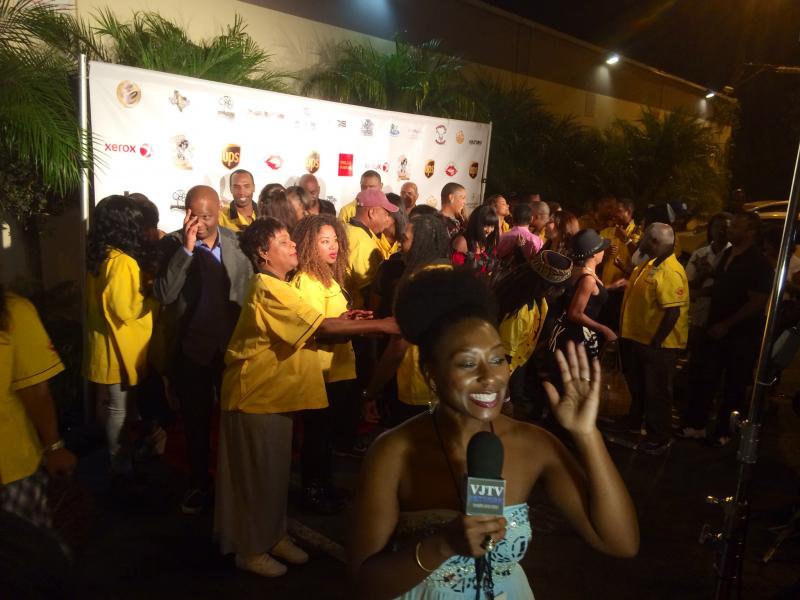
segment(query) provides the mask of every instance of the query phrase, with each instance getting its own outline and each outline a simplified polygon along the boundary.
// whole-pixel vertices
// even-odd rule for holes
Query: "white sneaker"
[[[305,564],[309,559],[309,555],[303,550],[293,543],[291,539],[286,535],[280,542],[274,546],[270,552],[275,556],[284,559],[288,562],[296,565]]]
[[[242,570],[247,571],[266,577],[278,577],[284,575],[287,571],[287,567],[266,553],[248,557],[243,557],[237,554],[235,558],[235,563],[236,567]]]

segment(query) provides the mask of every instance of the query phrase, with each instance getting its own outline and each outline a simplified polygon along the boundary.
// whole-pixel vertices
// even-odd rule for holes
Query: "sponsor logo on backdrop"
[[[305,167],[308,172],[312,174],[317,172],[320,167],[320,155],[318,151],[313,151],[305,158]]]
[[[418,139],[422,131],[418,128],[411,128],[413,129],[409,129],[408,138],[414,140]]]
[[[374,126],[374,122],[370,119],[366,119],[362,123],[361,130],[362,136],[369,136],[369,137],[373,136]]]
[[[239,165],[241,156],[241,146],[234,144],[228,144],[223,148],[221,155],[221,161],[224,166],[230,170]]]
[[[338,176],[342,177],[353,176],[353,168],[354,164],[353,159],[353,154],[348,154],[340,153],[338,163]]]
[[[172,137],[173,149],[173,162],[176,167],[185,170],[192,170],[191,158],[193,157],[194,151],[193,147],[183,133]]]
[[[275,170],[279,170],[283,165],[283,160],[281,156],[277,155],[270,155],[265,161],[265,163],[270,169]]]
[[[127,108],[131,108],[137,105],[141,99],[141,89],[137,83],[127,80],[123,80],[116,86],[116,96],[121,105]]]
[[[387,162],[367,162],[363,166],[364,170],[372,170],[381,172],[388,173],[391,165]]]
[[[398,159],[398,165],[397,176],[399,180],[409,180],[408,165],[408,160],[405,155],[401,155]]]
[[[228,95],[220,97],[218,104],[219,108],[217,114],[225,117],[231,119],[235,118],[234,105],[234,100]]]
[[[248,108],[248,113],[253,116],[257,117],[270,118],[281,120],[285,119],[285,115],[282,113],[270,112],[268,111]]]
[[[435,168],[435,161],[431,159],[426,162],[424,169],[424,174],[426,178],[430,178],[433,176]]]
[[[446,142],[445,136],[447,132],[447,128],[443,125],[440,125],[435,128],[435,143],[441,145],[445,144]]]
[[[188,106],[190,105],[190,101],[187,97],[180,94],[179,90],[174,90],[173,95],[169,98],[169,102],[177,108],[181,113]]]
[[[390,135],[391,137],[395,137],[399,136],[401,132],[395,123],[392,123],[390,127]]]
[[[172,202],[170,206],[170,210],[177,210],[181,211],[185,210],[185,201],[186,193],[184,189],[179,189],[174,191],[172,195]]]
[[[456,176],[455,175],[459,172],[458,171],[453,162],[449,163],[445,169],[445,174],[450,177]]]
[[[347,121],[345,120],[337,120],[337,127],[342,128],[346,128],[347,126]]]
[[[463,144],[465,140],[464,132],[460,129],[456,134],[456,140],[457,144]]]
[[[316,131],[316,122],[312,120],[311,112],[309,108],[304,108],[303,126],[311,131]]]
[[[472,162],[470,165],[468,173],[470,178],[474,179],[477,177],[479,170],[479,163],[477,162]]]
[[[470,145],[479,146],[483,145],[483,141],[479,139],[470,139],[469,142]]]
[[[151,145],[145,143],[140,145],[127,143],[123,144],[109,143],[105,143],[104,152],[110,152],[128,154],[138,154],[143,157],[148,158],[152,155]]]
[[[152,149],[150,145],[151,144],[146,144],[142,144],[139,148],[139,154],[143,157],[147,158],[151,157],[152,153]]]

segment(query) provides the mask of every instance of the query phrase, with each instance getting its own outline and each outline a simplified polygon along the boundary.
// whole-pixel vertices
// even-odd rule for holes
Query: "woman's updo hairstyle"
[[[430,364],[437,344],[452,326],[466,319],[475,318],[489,322],[496,327],[497,321],[496,299],[486,283],[468,270],[432,266],[421,270],[401,283],[395,299],[394,314],[403,337],[409,342],[419,347],[420,368]]]

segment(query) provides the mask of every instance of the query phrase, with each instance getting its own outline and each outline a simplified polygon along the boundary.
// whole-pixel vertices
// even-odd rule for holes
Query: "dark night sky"
[[[800,75],[780,75],[745,66],[748,62],[800,66],[800,0],[487,0],[492,4],[562,32],[569,34],[715,90],[731,84],[741,107],[741,126],[733,137],[732,186],[745,188],[751,198],[787,198],[800,129]]]
[[[574,36],[617,51],[622,54],[711,88],[718,89],[734,80],[741,65],[746,62],[763,62],[785,64],[800,64],[800,0],[583,0],[534,1],[526,0],[489,0],[492,4]]]

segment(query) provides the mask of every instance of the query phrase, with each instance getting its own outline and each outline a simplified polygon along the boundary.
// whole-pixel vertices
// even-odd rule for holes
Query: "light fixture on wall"
[[[607,65],[613,65],[617,64],[620,60],[620,56],[618,54],[614,53],[607,57],[605,61]]]
[[[710,90],[706,93],[705,97],[706,99],[710,99],[715,97],[717,93],[712,90]]]

